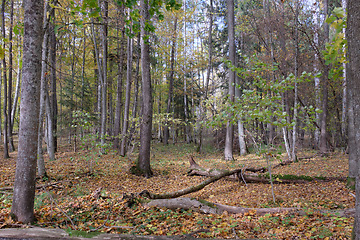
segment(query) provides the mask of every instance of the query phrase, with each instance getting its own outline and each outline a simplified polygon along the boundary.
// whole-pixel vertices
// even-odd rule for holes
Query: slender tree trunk
[[[12,131],[13,129],[11,119],[12,107],[11,103],[12,101],[12,97],[13,67],[13,29],[14,9],[14,2],[15,1],[11,0],[10,5],[11,3],[10,9],[11,7],[10,18],[9,39],[9,68],[8,89],[8,97],[7,95],[8,101],[8,111],[7,116],[8,130],[9,150],[11,152],[15,151],[15,149],[12,135]]]
[[[150,165],[150,152],[152,133],[152,88],[151,84],[150,63],[150,44],[145,37],[149,34],[145,26],[146,22],[150,21],[148,6],[148,0],[140,0],[140,11],[142,16],[140,21],[141,25],[141,58],[142,80],[142,114],[140,126],[140,143],[139,156],[137,164],[137,168],[140,174],[148,178],[152,176],[152,173]]]
[[[102,77],[102,81],[101,86],[102,84],[101,93],[101,124],[100,135],[101,147],[101,151],[103,154],[105,153],[106,133],[107,108],[107,50],[108,46],[107,41],[107,28],[108,8],[108,4],[107,0],[101,0],[101,7],[103,15],[102,17],[103,19],[103,24],[100,29],[101,29],[101,33],[102,55],[103,56],[102,63],[102,72],[103,76]]]
[[[36,167],[36,158],[39,112],[39,99],[40,89],[41,67],[41,59],[43,31],[42,27],[44,2],[36,0],[29,0],[23,2],[24,14],[23,67],[22,90],[21,94],[20,119],[19,140],[18,155],[16,167],[13,199],[11,212],[11,216],[17,221],[25,223],[31,223],[34,219],[34,214],[33,210],[34,206]]]
[[[174,75],[175,55],[176,49],[177,29],[177,21],[178,21],[177,17],[175,17],[174,24],[174,26],[172,34],[172,43],[170,61],[169,86],[168,93],[168,95],[166,112],[169,118],[172,112],[172,117],[174,117],[174,113],[171,108],[173,103],[173,93]],[[165,125],[164,130],[164,143],[168,145],[169,135],[169,123]]]
[[[236,51],[235,46],[235,42],[234,19],[234,0],[227,0],[227,6],[228,14],[227,12],[228,20],[228,28],[229,50],[229,58],[231,62],[232,65],[235,66],[235,57]],[[227,124],[226,133],[225,145],[224,156],[225,160],[233,160],[233,136],[234,128],[233,124],[232,124],[228,122]],[[229,70],[229,78],[228,82],[229,94],[229,104],[232,104],[234,102],[235,86],[234,87],[235,79],[235,72],[230,69]]]
[[[295,79],[294,88],[294,103],[293,122],[294,122],[292,136],[292,144],[291,157],[294,162],[296,159],[296,149],[297,129],[297,122],[298,112],[297,108],[298,102],[298,85],[297,81],[298,75],[298,57],[299,53],[298,38],[298,20],[299,8],[299,4],[298,0],[297,0],[295,4],[296,4],[295,19],[295,53],[294,74]]]
[[[20,84],[21,72],[20,63],[21,55],[21,51],[18,45],[19,50],[18,51],[18,60],[17,77],[15,91],[12,107],[11,120],[12,127],[14,126],[15,118],[17,107],[20,90]]]
[[[321,85],[322,83],[322,98],[323,96],[322,103],[322,112],[320,122],[320,139],[319,148],[320,152],[325,153],[328,151],[327,140],[327,126],[328,104],[328,77],[329,67],[326,65],[324,65],[322,80]],[[324,46],[329,40],[329,25],[325,22],[323,23],[324,27]],[[328,14],[328,0],[324,0],[324,12],[327,17]]]
[[[347,136],[346,137],[347,123],[346,125],[347,119],[347,113],[346,115],[347,109],[347,83],[346,70],[347,64],[345,63],[343,63],[343,93],[342,106],[341,125],[342,144],[345,145]],[[342,6],[343,10],[345,13],[346,15],[347,7],[347,0],[342,0]],[[343,29],[344,36],[346,39],[346,28]],[[346,51],[345,46],[343,50],[345,54]]]
[[[188,104],[187,91],[188,93],[187,86],[187,76],[186,78],[187,69],[186,65],[187,61],[186,51],[187,32],[186,24],[187,20],[185,15],[184,20],[184,64],[183,68],[184,72],[183,82],[184,86],[184,94],[183,98],[184,104],[184,119],[186,124],[185,127],[185,138],[187,144],[188,142],[188,145],[191,141],[190,124],[189,123]],[[183,3],[184,9],[185,14],[186,12],[186,0],[184,0]]]
[[[4,121],[3,119],[4,125],[3,131],[4,143],[4,157],[5,159],[11,157],[9,156],[8,143],[8,125],[7,106],[7,99],[8,101],[7,94],[8,90],[7,79],[7,69],[6,58],[4,54],[4,57],[2,61],[3,65],[3,79],[4,85],[3,83],[4,89],[4,94],[3,107]],[[2,34],[4,39],[6,39],[5,26],[5,6],[6,0],[2,0]],[[6,49],[5,41],[4,40],[3,49]]]
[[[49,52],[50,56],[50,63],[51,67],[50,74],[50,88],[49,92],[50,96],[51,113],[52,123],[52,131],[53,139],[54,151],[57,152],[58,141],[57,130],[58,115],[57,92],[57,78],[56,73],[57,69],[56,56],[57,41],[56,37],[54,21],[55,21],[55,10],[54,8],[51,12],[51,17],[52,21],[51,21],[49,26],[50,48]],[[53,0],[53,4],[57,4],[57,0]]]
[[[128,127],[130,109],[131,91],[132,72],[133,52],[133,40],[129,37],[128,36],[127,53],[127,72],[126,87],[124,113],[123,124],[121,141],[120,150],[120,155],[125,157],[126,151]]]
[[[119,58],[117,80],[116,101],[116,106],[114,124],[114,139],[113,144],[115,149],[119,149],[119,138],[121,121],[122,103],[122,97],[123,75],[123,71],[124,53],[125,33],[123,27],[121,30],[121,39],[119,44],[119,40],[117,44]],[[124,10],[122,6],[119,11],[120,11],[120,24],[118,27],[118,36],[120,39],[119,32],[120,28],[123,24],[124,19],[123,14]]]
[[[139,84],[140,72],[140,60],[141,56],[140,49],[140,34],[138,37],[138,45],[137,49],[138,49],[136,64],[135,82],[134,87],[134,97],[132,113],[132,118],[136,120],[138,108]],[[133,137],[134,133],[135,134],[136,123],[137,122],[133,121],[131,129],[129,135],[129,141],[132,141]]]
[[[45,89],[46,79],[47,65],[48,47],[49,31],[45,29],[42,46],[42,59],[41,63],[40,96],[40,101],[39,118],[38,135],[37,154],[38,154],[37,161],[38,176],[42,177],[46,176],[45,162],[44,161],[42,146],[44,134],[44,127],[43,129],[44,124],[45,102]],[[48,12],[48,2],[46,2],[44,13],[43,28],[44,30],[48,20],[46,16]]]

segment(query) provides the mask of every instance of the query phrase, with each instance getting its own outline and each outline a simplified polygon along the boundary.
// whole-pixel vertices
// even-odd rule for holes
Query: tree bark
[[[102,21],[101,32],[102,58],[103,56],[102,63],[102,73],[103,75],[101,79],[102,79],[101,85],[101,126],[100,133],[101,149],[101,153],[105,154],[106,132],[107,109],[107,64],[108,44],[107,37],[108,31],[107,27],[108,15],[108,1],[106,0],[101,0]]]
[[[236,65],[235,61],[235,57],[236,51],[235,46],[234,15],[234,0],[227,0],[227,6],[228,14],[227,12],[228,22],[228,30],[229,52],[229,61],[230,59],[232,65],[234,66]],[[233,136],[234,128],[233,124],[228,122],[227,124],[226,131],[225,147],[224,152],[224,156],[225,160],[233,160]],[[228,81],[229,95],[229,104],[232,104],[234,102],[235,86],[234,87],[235,81],[235,72],[230,69],[229,70],[228,77],[229,77]]]
[[[130,108],[131,92],[132,72],[133,52],[133,39],[129,37],[128,36],[127,53],[127,68],[126,87],[125,100],[124,113],[123,122],[122,133],[121,138],[120,153],[121,156],[125,156],[126,152],[128,135],[128,131],[129,125],[128,127],[129,120]]]
[[[174,113],[175,112],[170,111],[172,110],[173,100],[173,90],[174,78],[175,54],[176,50],[177,30],[177,21],[178,21],[177,17],[175,17],[174,24],[174,26],[172,34],[172,43],[170,61],[169,85],[168,91],[168,95],[166,112],[169,118],[172,112],[172,117]],[[169,136],[169,123],[167,123],[164,128],[164,144],[168,144]]]
[[[328,99],[328,80],[329,66],[328,66],[324,64],[323,74],[322,77],[321,81],[322,93],[322,112],[320,120],[320,139],[319,148],[320,152],[325,153],[327,153],[328,149],[327,140],[327,131]],[[324,29],[324,46],[329,40],[329,25],[325,22],[323,23]],[[327,17],[328,15],[328,0],[324,0],[324,12]]]
[[[15,151],[14,143],[12,135],[12,131],[13,129],[11,119],[12,107],[11,103],[12,101],[12,97],[13,67],[13,35],[14,5],[14,0],[11,0],[10,5],[10,18],[9,39],[9,67],[8,88],[8,94],[7,99],[8,97],[7,103],[8,107],[7,111],[8,135],[9,147],[9,151],[11,152]]]
[[[23,70],[20,115],[19,141],[18,156],[15,175],[14,192],[11,213],[12,217],[16,220],[24,223],[28,223],[34,221],[34,214],[33,210],[34,206],[36,167],[36,159],[39,107],[41,64],[41,59],[43,31],[42,27],[43,17],[44,1],[29,0],[23,2],[24,14],[24,29],[23,52]]]
[[[115,117],[114,122],[114,138],[113,145],[115,149],[117,149],[121,146],[119,144],[120,140],[119,138],[121,121],[122,103],[122,95],[123,75],[123,71],[124,53],[125,33],[123,28],[119,28],[124,25],[124,10],[123,5],[121,5],[120,10],[120,22],[118,26],[117,27],[118,34],[117,34],[119,39],[117,43],[119,59],[118,67],[117,80],[116,101]],[[121,39],[120,36],[120,31],[121,33]]]
[[[350,106],[349,115],[349,166],[355,168],[355,170],[350,170],[350,174],[354,174],[355,180],[356,199],[355,206],[356,211],[353,231],[354,239],[359,240],[360,238],[360,170],[360,163],[359,159],[360,155],[360,82],[360,53],[359,55],[360,44],[359,40],[360,36],[359,27],[360,29],[360,2],[356,0],[348,0],[348,13],[347,32],[346,32],[348,43],[348,51],[347,51],[349,63],[347,68],[348,86],[348,93]]]
[[[3,130],[4,150],[3,149],[4,158],[10,158],[9,154],[8,145],[8,125],[7,106],[7,102],[8,98],[7,94],[8,90],[7,79],[7,67],[5,54],[3,60],[2,58],[3,68],[3,79],[4,85],[3,83],[4,89],[3,110],[4,118],[3,122],[4,126]],[[2,0],[2,34],[4,39],[6,39],[5,22],[5,6],[6,0]],[[5,40],[3,44],[3,49],[7,49],[6,48]]]
[[[150,44],[148,41],[149,34],[145,26],[146,22],[150,21],[150,18],[148,8],[148,0],[140,0],[140,11],[142,16],[140,20],[141,26],[141,58],[142,80],[142,113],[140,127],[140,142],[139,157],[137,163],[137,169],[140,174],[148,178],[152,176],[152,173],[150,165],[150,150],[152,135],[152,88],[151,84],[150,63]]]

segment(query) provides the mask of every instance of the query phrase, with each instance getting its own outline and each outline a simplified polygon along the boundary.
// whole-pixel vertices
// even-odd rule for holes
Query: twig
[[[246,187],[247,187],[247,184],[245,179],[244,178],[243,174],[243,170],[241,170],[240,174],[243,181],[244,182]]]
[[[48,187],[56,185],[63,182],[64,181],[59,181],[57,182],[44,184],[42,185],[36,186],[36,189],[39,189]],[[4,188],[0,188],[0,191],[12,191],[13,189],[13,187],[2,187]]]
[[[234,236],[235,234],[235,239],[239,239],[238,235],[236,233],[235,228],[232,228],[233,232]]]
[[[55,200],[48,191],[45,190],[45,188],[43,188],[45,192],[49,195],[50,199],[52,202],[53,203],[57,206],[58,210],[59,208],[61,212],[68,218],[72,225],[75,230],[76,228],[76,227],[74,223],[70,217],[64,212],[56,202]]]
[[[193,231],[193,232],[182,235],[182,237],[185,237],[192,236],[199,233],[206,232],[210,232],[210,230],[208,229],[199,229],[195,231]]]

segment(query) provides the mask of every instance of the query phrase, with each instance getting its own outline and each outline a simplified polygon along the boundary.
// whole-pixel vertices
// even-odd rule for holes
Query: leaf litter
[[[155,176],[148,179],[129,174],[130,167],[136,157],[136,153],[126,157],[120,157],[114,150],[105,155],[100,155],[95,149],[72,152],[71,146],[62,145],[55,161],[49,161],[45,155],[47,170],[50,179],[37,181],[39,186],[52,182],[56,184],[41,188],[36,191],[35,209],[36,221],[34,225],[51,228],[61,228],[69,231],[119,233],[149,235],[177,235],[195,233],[199,237],[234,238],[291,239],[348,239],[351,235],[353,219],[318,212],[313,210],[342,210],[354,207],[354,192],[347,187],[344,181],[333,181],[327,182],[315,181],[299,184],[274,184],[276,200],[275,204],[272,199],[270,184],[254,183],[245,184],[241,182],[222,179],[197,192],[185,196],[222,204],[252,208],[289,207],[304,209],[305,215],[286,213],[267,214],[261,217],[254,212],[243,214],[232,214],[224,213],[220,215],[203,214],[190,210],[173,210],[142,206],[141,201],[147,200],[138,198],[130,204],[124,196],[130,196],[145,190],[156,193],[170,192],[192,186],[203,181],[205,177],[195,176],[187,176],[189,157],[192,153],[199,165],[210,168],[233,169],[241,167],[265,167],[267,162],[257,155],[249,155],[245,157],[237,157],[236,161],[222,161],[222,153],[214,151],[204,155],[195,154],[196,146],[180,143],[173,145],[154,144],[152,148],[152,168]],[[348,172],[348,157],[341,153],[334,153],[327,157],[316,156],[273,169],[274,174],[302,175],[316,177],[346,177]],[[11,207],[11,191],[0,191],[0,228],[22,226],[11,220],[9,215]],[[11,187],[14,179],[16,152],[11,154],[11,159],[0,161],[1,187]],[[93,193],[100,189],[99,197],[92,197]],[[304,155],[310,155],[315,153],[305,151]]]

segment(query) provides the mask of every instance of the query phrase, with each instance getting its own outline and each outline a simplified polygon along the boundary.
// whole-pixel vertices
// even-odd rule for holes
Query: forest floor
[[[242,182],[223,179],[211,184],[199,191],[186,196],[222,204],[253,208],[288,207],[300,208],[305,211],[306,215],[279,213],[259,216],[254,212],[243,214],[230,214],[226,212],[220,215],[203,214],[190,210],[173,210],[145,207],[139,203],[129,207],[123,195],[137,194],[144,190],[156,193],[170,192],[192,186],[203,181],[205,177],[187,175],[190,154],[200,166],[210,168],[233,169],[251,166],[266,166],[266,161],[259,156],[251,154],[244,157],[235,156],[236,161],[223,161],[221,152],[208,148],[208,154],[196,155],[196,146],[182,143],[166,146],[156,142],[152,148],[152,169],[155,177],[147,179],[130,174],[129,170],[136,156],[136,152],[129,157],[121,157],[112,149],[105,156],[94,150],[80,150],[75,153],[70,145],[61,145],[55,161],[48,161],[45,154],[48,180],[38,180],[37,186],[45,186],[36,191],[35,209],[36,219],[35,226],[64,229],[73,235],[90,236],[101,232],[152,235],[179,235],[200,231],[194,235],[200,237],[234,238],[289,239],[349,239],[351,234],[353,219],[314,211],[318,209],[329,210],[354,208],[354,191],[347,188],[345,181],[336,181],[326,182],[314,181],[307,183],[285,184],[275,184],[274,189],[277,203],[273,203],[270,184],[250,183],[246,185]],[[346,177],[348,173],[348,156],[341,153],[333,153],[326,157],[316,156],[316,152],[307,151],[299,153],[299,157],[311,157],[291,164],[273,169],[273,174],[285,174],[328,177]],[[6,188],[12,186],[14,180],[15,164],[17,152],[13,152],[10,159],[0,159],[0,229],[22,225],[12,221],[9,215],[11,206],[12,192]],[[100,186],[102,190],[100,198],[91,196]]]

